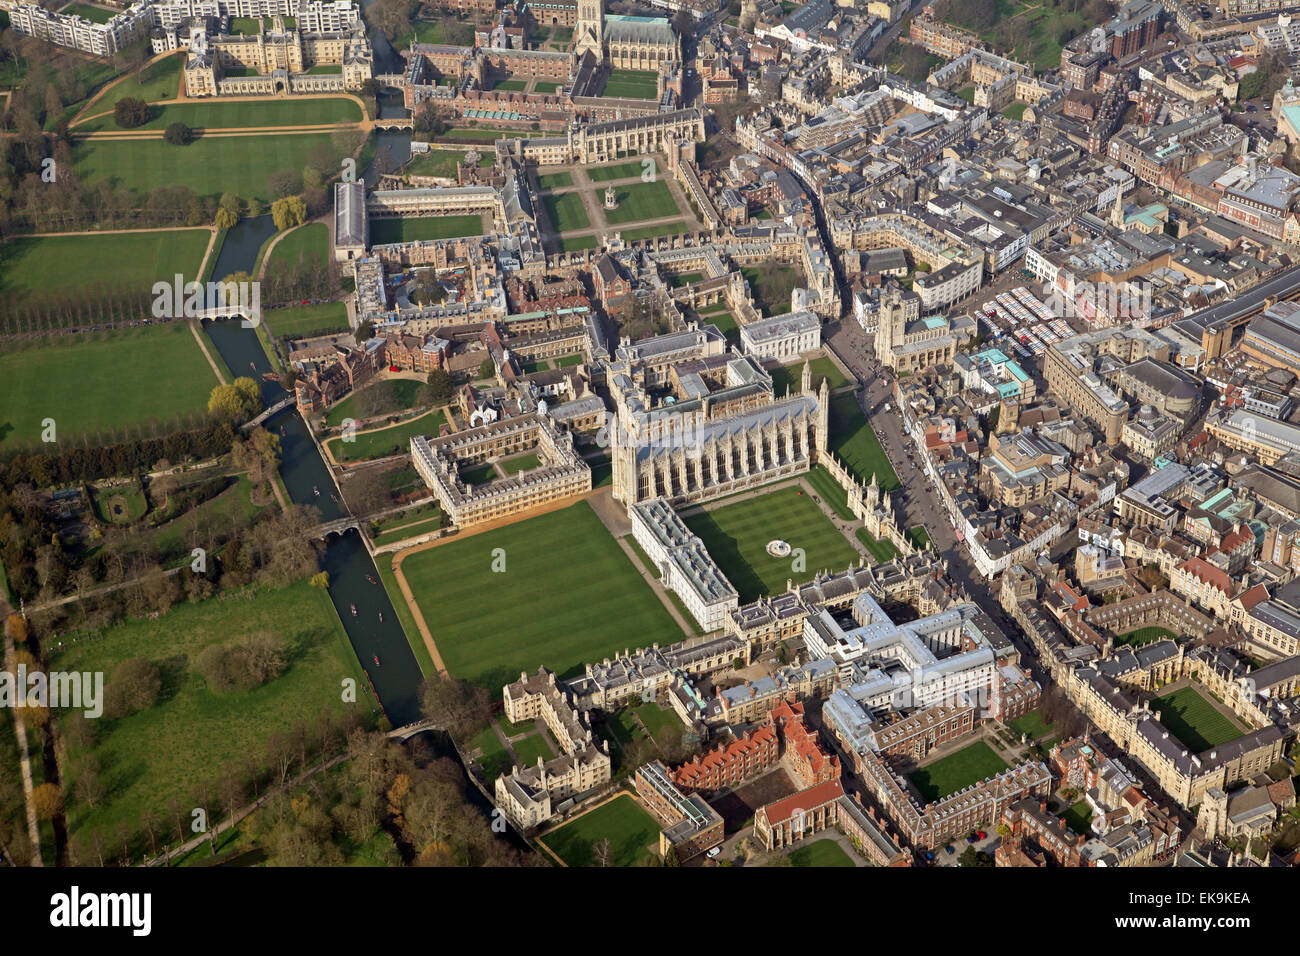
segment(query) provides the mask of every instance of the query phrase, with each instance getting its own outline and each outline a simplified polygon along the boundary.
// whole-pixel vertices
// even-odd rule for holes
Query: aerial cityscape
[[[0,867],[993,868],[1269,869],[1300,864],[1300,61],[1300,0],[143,0],[0,0]],[[74,885],[53,925],[88,925]]]

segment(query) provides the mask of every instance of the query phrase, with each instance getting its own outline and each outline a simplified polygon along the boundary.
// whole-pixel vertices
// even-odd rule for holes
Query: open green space
[[[428,176],[455,179],[458,174],[458,165],[465,162],[468,154],[468,150],[431,149],[424,153],[416,154],[412,160],[403,170],[405,174],[413,176]],[[487,168],[495,163],[495,153],[489,149],[479,151],[478,168]]]
[[[310,222],[293,229],[281,237],[272,251],[267,267],[269,271],[278,271],[297,267],[300,263],[315,260],[326,261],[330,253],[329,228],[324,222]]]
[[[639,647],[658,642],[666,645],[682,638],[679,628],[588,504],[582,503],[411,555],[404,562],[403,569],[450,674],[483,685],[495,692],[522,672],[534,673],[543,663],[564,678],[581,672],[583,665],[626,648],[629,634],[636,634]],[[505,572],[493,573],[494,558],[504,553]]]
[[[558,195],[552,194],[542,196],[543,205],[554,231],[561,234],[574,230],[589,228],[591,224],[584,208],[581,193],[571,192]]]
[[[559,243],[559,249],[563,252],[573,252],[596,248],[598,244],[598,237],[593,235],[588,236],[567,238],[561,237]]]
[[[193,129],[240,129],[277,126],[302,126],[360,122],[363,118],[360,106],[351,99],[332,97],[314,97],[307,99],[270,99],[263,101],[182,102],[153,107],[151,120],[136,129],[163,129],[175,122],[182,122]],[[120,129],[112,114],[111,104],[105,103],[108,112],[78,125],[77,132]],[[108,98],[115,102],[121,98],[115,88]]]
[[[1240,737],[1245,731],[1231,719],[1218,710],[1199,690],[1193,687],[1185,687],[1171,693],[1155,698],[1151,705],[1153,710],[1159,713],[1161,723],[1193,752],[1198,753]]]
[[[346,305],[342,301],[306,306],[298,306],[263,311],[263,320],[272,334],[282,337],[300,337],[345,331],[349,329]]]
[[[597,863],[592,844],[608,838],[610,845],[610,865],[625,867],[656,857],[660,827],[654,818],[629,794],[621,795],[543,837],[542,842],[569,867],[591,866]]]
[[[498,473],[494,464],[487,463],[462,467],[459,472],[460,478],[467,484],[473,486],[481,485],[491,481],[498,477]]]
[[[723,309],[719,311],[714,311],[706,315],[701,314],[702,324],[711,324],[717,327],[720,332],[729,339],[738,342],[739,338],[739,325],[729,310]]]
[[[788,487],[684,517],[687,526],[701,538],[710,554],[738,592],[741,603],[747,603],[763,595],[785,592],[787,580],[806,581],[822,570],[842,570],[856,562],[857,552],[801,488]],[[766,545],[774,539],[785,540],[794,549],[803,549],[802,570],[794,569],[800,558],[798,551],[782,559],[767,554]]]
[[[1031,740],[1041,737],[1050,731],[1050,726],[1044,722],[1038,711],[1034,710],[1007,722],[1007,725],[1017,732],[1025,734]]]
[[[859,481],[869,485],[873,473],[883,492],[898,488],[900,483],[879,440],[866,419],[853,392],[844,392],[832,396],[829,412],[830,449]]]
[[[253,36],[260,32],[261,23],[259,18],[231,17],[228,22],[229,24],[228,29],[231,34],[247,36]]]
[[[619,230],[621,238],[625,241],[631,242],[663,236],[677,235],[685,232],[689,229],[686,220],[675,220],[675,221],[658,225]],[[722,323],[719,323],[721,329]]]
[[[830,839],[823,839],[802,844],[788,854],[793,866],[801,868],[814,867],[852,867],[856,865],[853,860],[838,843]]]
[[[930,541],[928,533],[923,526],[917,526],[907,530],[906,535],[907,540],[915,547],[923,550],[929,546]]]
[[[180,88],[181,75],[186,54],[179,52],[174,55],[166,57],[147,66],[137,73],[132,73],[118,82],[92,107],[92,112],[102,112],[101,107],[110,112],[117,101],[126,98],[137,98],[149,103],[176,98]]]
[[[513,92],[524,92],[527,88],[528,84],[526,80],[516,79],[508,79],[496,82],[491,88],[491,90]]]
[[[1086,800],[1080,800],[1071,806],[1061,815],[1071,830],[1078,834],[1085,836],[1091,836],[1090,825],[1092,810]]]
[[[885,539],[876,539],[864,528],[860,528],[855,531],[856,536],[877,563],[885,563],[891,561],[899,556],[899,551],[892,541]]]
[[[983,741],[978,741],[925,767],[919,768],[910,774],[909,778],[927,804],[1008,769],[1008,765]]]
[[[535,766],[539,756],[545,761],[553,759],[556,755],[539,733],[517,740],[511,743],[520,764],[524,766]]]
[[[82,140],[73,147],[74,166],[84,185],[92,185],[108,179],[134,189],[153,190],[164,185],[187,185],[202,197],[217,197],[226,192],[268,203],[271,198],[267,182],[271,173],[283,170],[301,170],[321,149],[334,149],[329,132],[286,135],[200,137],[186,146],[175,146],[161,139]]]
[[[282,590],[248,588],[195,604],[182,603],[158,619],[133,619],[111,627],[94,640],[70,643],[55,659],[60,670],[110,673],[127,658],[144,658],[156,663],[162,674],[162,693],[156,705],[119,720],[96,720],[98,732],[93,750],[100,762],[107,797],[93,810],[75,801],[69,805],[69,824],[74,837],[87,827],[109,834],[120,820],[136,830],[146,809],[166,817],[170,800],[191,800],[197,786],[214,784],[224,766],[242,767],[249,756],[262,757],[269,736],[329,711],[340,713],[346,707],[369,709],[369,698],[363,695],[357,705],[343,704],[339,693],[340,679],[353,677],[362,688],[366,681],[327,594],[303,581]],[[219,694],[208,689],[193,667],[204,648],[265,630],[287,642],[289,666],[283,675],[256,689]],[[71,762],[65,793],[76,791],[76,761]]]
[[[385,428],[358,432],[353,436],[354,440],[345,442],[338,436],[330,439],[328,443],[331,452],[339,462],[347,462],[365,460],[409,452],[410,439],[418,435],[437,436],[446,419],[444,409],[438,409],[431,412]]]
[[[361,420],[379,414],[389,414],[410,410],[416,407],[427,386],[419,380],[402,378],[376,381],[353,392],[330,408],[325,419],[327,427],[339,427],[345,419]]]
[[[482,216],[468,215],[434,217],[371,219],[370,232],[372,245],[477,236],[483,235]]]
[[[613,69],[610,73],[602,94],[606,97],[637,99],[655,99],[658,94],[658,74],[652,71],[644,71]]]
[[[848,502],[846,492],[832,476],[826,467],[821,464],[812,469],[804,478],[822,500],[842,519],[848,521],[854,520],[854,516],[848,507]]]
[[[587,168],[586,173],[593,182],[605,182],[618,179],[639,178],[645,169],[640,160],[618,164]]]
[[[833,360],[826,356],[820,356],[810,360],[811,383],[814,391],[819,389],[821,379],[827,379],[832,390],[847,385],[849,381]],[[769,369],[776,393],[781,394],[787,391],[797,393],[801,386],[803,362],[799,361]]]
[[[969,103],[974,103],[975,86],[967,86],[957,91],[956,95]]]
[[[531,131],[507,128],[467,126],[463,127],[453,127],[444,132],[440,137],[444,139],[480,142],[494,142],[499,139],[525,137],[532,135]]]
[[[114,17],[119,11],[114,10],[83,3],[72,3],[61,8],[59,12],[63,14],[80,16],[95,23],[106,23]]]
[[[615,187],[619,205],[617,209],[603,209],[606,220],[612,224],[639,222],[650,219],[661,218],[678,212],[678,207],[666,182],[662,180],[651,182],[639,182]]]
[[[378,547],[437,531],[444,525],[444,516],[438,508],[434,507],[431,514],[398,522],[393,518],[393,523],[385,522],[382,526],[382,530],[376,531],[372,538],[374,544]],[[400,517],[405,518],[408,513],[404,512]]]
[[[59,444],[103,431],[113,433],[124,427],[166,422],[181,414],[205,412],[210,390],[219,383],[185,322],[53,338],[29,348],[0,352],[0,449],[40,442],[47,418],[53,420]]]
[[[210,232],[204,229],[174,231],[18,238],[0,243],[0,303],[13,296],[68,286],[69,268],[75,266],[76,286],[86,288],[103,287],[117,290],[151,286],[160,280],[171,282],[179,272],[188,281],[195,278],[210,238]]]
[[[1117,643],[1139,646],[1156,641],[1168,639],[1177,640],[1178,636],[1175,632],[1160,626],[1148,626],[1133,630],[1116,638]]]
[[[477,748],[482,752],[477,761],[483,769],[489,785],[500,775],[509,771],[513,765],[510,754],[500,740],[493,727],[489,726],[470,740],[469,750]]]
[[[539,188],[544,189],[555,189],[569,187],[573,185],[572,173],[565,171],[558,172],[538,175],[537,180]]]
[[[563,368],[577,366],[584,363],[585,357],[579,352],[574,354],[560,357],[553,360],[554,367],[559,368]]]
[[[499,467],[508,475],[514,475],[520,472],[536,469],[542,465],[538,455],[530,453],[519,457],[509,459],[501,462]]]
[[[1001,114],[1005,117],[1017,121],[1022,120],[1025,112],[1028,107],[1025,103],[1014,103],[1001,110]]]
[[[681,288],[693,283],[701,282],[704,278],[702,273],[695,272],[685,274],[673,275],[669,277],[669,283],[674,288]]]
[[[559,89],[560,85],[558,82],[548,81],[537,81],[534,85],[533,92],[539,94],[553,94]]]

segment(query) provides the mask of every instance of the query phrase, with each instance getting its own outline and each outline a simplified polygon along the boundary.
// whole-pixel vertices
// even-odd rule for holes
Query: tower
[[[1124,224],[1125,215],[1122,189],[1117,189],[1116,199],[1112,208],[1111,221],[1112,226],[1118,228],[1122,228]]]
[[[589,50],[598,61],[604,60],[603,28],[603,9],[602,0],[578,0],[577,21],[575,29],[575,53],[579,58]]]

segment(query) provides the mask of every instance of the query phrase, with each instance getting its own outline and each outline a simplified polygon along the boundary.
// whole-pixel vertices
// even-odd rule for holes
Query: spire
[[[806,394],[811,393],[811,371],[809,362],[805,360],[802,370],[801,383],[801,393]]]

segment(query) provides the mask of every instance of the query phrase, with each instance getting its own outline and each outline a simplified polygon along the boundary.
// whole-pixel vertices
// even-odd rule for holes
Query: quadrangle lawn
[[[1147,626],[1136,629],[1118,637],[1117,643],[1137,646],[1164,639],[1176,640],[1178,635],[1174,632],[1160,626]]]
[[[602,94],[606,97],[643,99],[654,99],[657,94],[658,74],[652,71],[643,71],[615,69],[610,74]]]
[[[75,645],[56,657],[59,669],[109,673],[126,658],[143,657],[157,663],[163,675],[163,694],[153,707],[117,721],[100,720],[94,751],[99,757],[108,797],[95,811],[73,801],[68,810],[73,837],[87,825],[111,834],[119,819],[138,829],[142,812],[149,807],[165,817],[171,798],[189,800],[196,786],[216,779],[227,762],[239,767],[248,756],[261,759],[269,735],[329,710],[341,712],[340,681],[351,677],[364,687],[365,679],[328,596],[303,581],[282,590],[247,589],[195,604],[183,603],[156,620],[137,619],[119,623],[95,640]],[[192,668],[200,652],[210,644],[232,642],[255,631],[272,631],[288,642],[290,666],[282,676],[252,691],[217,694],[204,687]],[[361,696],[356,706],[368,708],[369,697]],[[75,792],[75,779],[68,781],[67,792]]]
[[[555,232],[562,233],[590,227],[590,222],[583,205],[581,193],[572,192],[559,195],[546,195],[542,197],[544,208]]]
[[[802,843],[788,854],[793,866],[800,868],[840,867],[852,867],[856,864],[838,843],[830,839],[823,839],[811,842]]]
[[[410,555],[403,564],[404,573],[450,674],[487,687],[495,694],[522,671],[533,673],[543,664],[564,678],[579,674],[583,665],[630,646],[646,647],[657,641],[666,645],[682,638],[680,629],[588,504],[579,502],[570,507]],[[506,571],[493,573],[494,549],[503,549]]]
[[[53,418],[61,443],[83,434],[154,420],[164,421],[178,414],[205,410],[210,390],[219,383],[185,322],[178,322],[61,339],[56,343],[0,353],[0,448],[19,446],[40,441],[43,419]]]
[[[353,441],[343,441],[341,437],[330,438],[328,443],[331,452],[339,462],[357,461],[383,457],[388,455],[408,452],[411,438],[419,435],[437,436],[442,425],[446,420],[444,411],[440,409],[385,428],[356,432]]]
[[[651,182],[640,182],[615,187],[619,205],[618,209],[604,210],[605,217],[611,224],[637,222],[681,213],[667,184],[662,179]]]
[[[609,839],[611,846],[611,865],[631,866],[656,855],[651,847],[657,847],[660,828],[655,819],[629,794],[624,793],[543,837],[542,842],[570,867],[595,865],[592,845],[602,839]]]
[[[846,392],[832,395],[829,412],[830,449],[861,482],[867,484],[874,472],[882,490],[889,491],[899,487],[900,483],[881,444],[861,410],[855,394]]]
[[[263,311],[263,319],[272,334],[283,337],[305,336],[333,332],[345,331],[349,328],[346,305],[342,301],[305,306],[296,306],[280,309]]]
[[[273,248],[267,271],[279,271],[298,266],[300,262],[309,262],[314,259],[324,262],[329,257],[329,227],[321,222],[311,222],[296,228],[283,236]]]
[[[1185,687],[1152,700],[1152,709],[1159,713],[1161,723],[1193,752],[1198,753],[1233,740],[1245,732],[1229,718],[1222,713],[1194,687]]]
[[[644,168],[640,160],[613,165],[596,167],[587,169],[587,175],[594,182],[604,182],[618,179],[639,178],[642,174]]]
[[[788,578],[800,582],[810,579],[820,570],[842,570],[857,561],[858,553],[801,489],[788,487],[685,517],[684,521],[691,530],[701,538],[710,554],[738,592],[742,605],[764,595],[784,592]],[[804,571],[793,570],[794,557],[777,558],[767,554],[766,545],[773,539],[786,540],[793,549],[804,549]]]
[[[271,173],[283,170],[301,170],[316,151],[325,148],[334,149],[329,132],[284,135],[200,137],[186,146],[175,146],[160,139],[121,140],[83,140],[74,147],[74,165],[83,185],[92,185],[106,179],[115,180],[131,188],[149,191],[163,185],[187,185],[204,198],[231,192],[245,199],[255,198],[268,203],[270,198],[267,180]]]
[[[285,100],[175,103],[153,107],[151,120],[136,129],[164,129],[173,122],[182,122],[194,129],[245,129],[257,127],[322,125],[360,122],[363,118],[361,108],[354,100],[338,97],[317,97],[309,99]],[[112,105],[122,98],[113,90],[102,105],[109,111],[76,126],[78,132],[121,129],[112,115]],[[92,109],[98,113],[102,104],[97,104]]]
[[[77,286],[121,289],[136,286],[150,287],[157,281],[171,281],[178,272],[188,279],[195,279],[211,234],[205,229],[142,233],[19,238],[0,243],[0,303],[12,296],[67,284],[69,263],[76,263]]]
[[[370,232],[372,245],[483,235],[483,224],[481,215],[472,214],[456,216],[371,219]]]
[[[978,741],[925,767],[917,769],[908,776],[928,804],[1007,769],[1008,765],[983,741]]]

